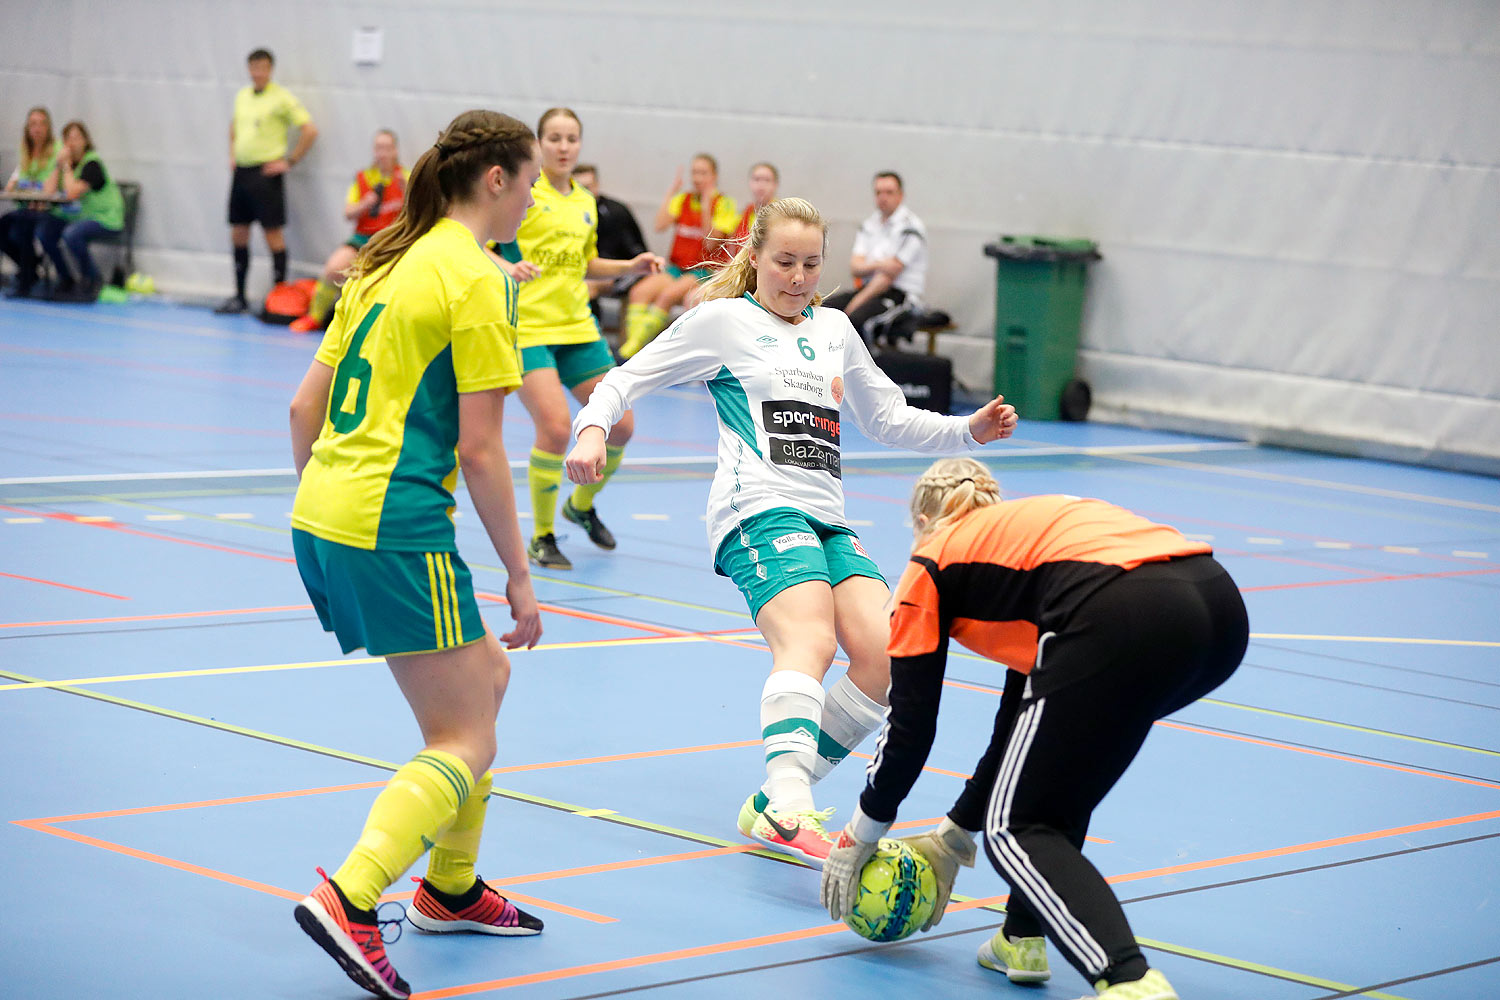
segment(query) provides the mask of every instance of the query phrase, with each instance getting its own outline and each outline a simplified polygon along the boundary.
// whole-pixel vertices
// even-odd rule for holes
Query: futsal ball
[[[886,942],[904,939],[926,923],[932,914],[937,896],[936,876],[929,861],[906,842],[884,837],[860,874],[856,901],[844,922],[855,932],[872,941]]]

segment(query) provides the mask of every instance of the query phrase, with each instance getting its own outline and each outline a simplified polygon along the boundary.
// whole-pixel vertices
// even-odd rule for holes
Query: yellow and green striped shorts
[[[476,602],[470,572],[458,553],[367,550],[328,541],[299,529],[293,529],[293,546],[299,572],[323,628],[335,634],[344,653],[364,647],[373,657],[437,651],[469,644],[482,638],[485,630]]]

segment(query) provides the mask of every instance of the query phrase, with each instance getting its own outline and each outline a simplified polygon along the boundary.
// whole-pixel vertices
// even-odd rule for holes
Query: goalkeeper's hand
[[[945,816],[937,827],[925,833],[902,839],[926,858],[932,865],[937,883],[937,895],[932,914],[920,930],[926,931],[940,923],[949,900],[959,867],[974,867],[976,851],[973,833],[964,830]]]
[[[820,900],[832,919],[842,921],[852,911],[859,894],[859,880],[863,868],[877,848],[877,841],[865,842],[856,840],[848,826],[840,834],[823,865],[820,887]]]

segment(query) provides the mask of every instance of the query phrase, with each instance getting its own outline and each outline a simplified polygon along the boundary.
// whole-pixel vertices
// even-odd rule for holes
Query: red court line
[[[86,520],[83,516],[57,512],[40,512],[0,504],[0,510],[4,510],[97,528],[102,528],[132,535],[184,545],[283,563],[295,563],[293,558],[262,553],[188,539],[159,534],[129,527],[116,521],[98,521]]]
[[[178,870],[294,901],[300,900],[302,895],[262,883],[175,859],[51,826],[41,820],[12,820],[16,825],[130,857],[154,863]]]
[[[94,837],[55,827],[39,820],[12,820],[16,825],[136,859],[153,863],[292,901],[300,901],[304,895],[250,879]],[[511,898],[534,907],[564,914],[597,923],[614,923],[618,919],[529,896],[511,894]]]
[[[286,430],[274,430],[254,429],[120,419],[70,417],[13,413],[0,413],[0,420],[76,424],[99,426],[202,432],[218,435],[241,435],[286,438]]]
[[[1226,739],[1350,763],[1481,787],[1500,790],[1499,784],[1461,776],[1445,774],[1418,768],[1359,758],[1328,751],[1298,746],[1260,738],[1224,733],[1180,723],[1159,720],[1153,725],[1199,734],[1215,736]]]
[[[105,597],[118,600],[130,600],[130,598],[115,594],[38,578],[15,574],[0,572],[0,577],[2,577],[46,585],[63,589]]]
[[[436,1000],[652,965],[699,957],[704,957],[811,939],[848,930],[841,922],[769,935],[522,975],[412,994],[412,1000]],[[1500,819],[1500,810],[1405,826],[1193,863],[1113,876],[1106,881],[1116,884],[1282,856],[1492,819]],[[995,905],[1006,901],[1009,894],[949,904],[949,913]]]
[[[0,623],[0,629],[31,627],[103,624],[205,617],[227,616],[305,610],[311,610],[311,604],[296,605],[155,614],[77,619]]]
[[[1500,567],[1490,568],[1427,573],[1380,575],[1351,579],[1316,581],[1247,587],[1240,588],[1242,593],[1355,584],[1430,579],[1438,579],[1500,573]]]
[[[698,632],[653,625],[622,618],[548,604],[539,603],[539,609],[578,619],[619,626],[652,633],[666,637],[702,637],[716,643],[754,650],[763,653],[767,651],[766,647],[723,637],[722,632]],[[508,601],[502,596],[493,593],[476,591],[476,598],[506,605]],[[722,630],[729,633],[748,631],[748,629]]]

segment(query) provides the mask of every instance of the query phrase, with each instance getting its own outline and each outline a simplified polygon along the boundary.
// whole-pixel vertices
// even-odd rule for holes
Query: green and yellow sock
[[[460,897],[472,888],[477,878],[476,871],[477,855],[487,809],[487,801],[492,789],[492,776],[486,771],[474,785],[470,795],[459,808],[451,826],[437,838],[430,854],[426,878],[429,884],[442,892]]]
[[[362,909],[374,909],[382,892],[399,878],[453,824],[460,807],[470,797],[475,782],[466,764],[459,758],[443,751],[426,749],[400,768],[378,795],[368,815],[364,830],[352,851],[332,877],[352,905]]]
[[[668,324],[671,313],[653,305],[647,307],[646,321],[644,329],[646,343],[652,341]]]
[[[315,286],[308,311],[308,315],[321,324],[337,299],[339,292],[339,287],[319,279]]]
[[[576,486],[570,501],[574,509],[584,511],[592,509],[596,497],[620,466],[624,452],[624,447],[606,445],[606,462],[599,481],[592,484]]]
[[[532,504],[533,524],[533,538],[554,532],[554,527],[558,492],[562,477],[563,455],[546,452],[534,447],[530,453],[528,472],[528,485]]]
[[[646,303],[629,303],[626,307],[623,325],[624,337],[620,346],[621,357],[629,358],[646,344],[648,339],[645,334],[644,329],[648,307]]]

